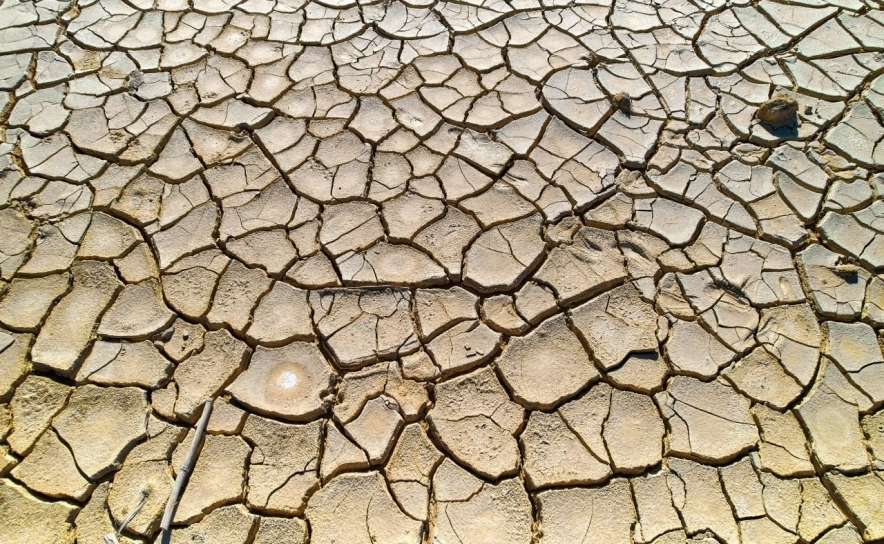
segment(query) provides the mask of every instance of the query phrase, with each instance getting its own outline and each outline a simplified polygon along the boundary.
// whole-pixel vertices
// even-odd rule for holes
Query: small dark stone
[[[251,128],[249,124],[244,122],[242,122],[235,125],[237,132],[230,135],[229,137],[232,141],[237,142],[241,142],[248,138]]]
[[[796,100],[788,96],[782,95],[777,95],[760,105],[756,113],[758,119],[775,127],[791,124],[797,121],[798,104]]]
[[[144,76],[142,72],[138,70],[135,70],[130,73],[128,77],[128,94],[134,95],[143,82]]]
[[[585,55],[581,56],[581,60],[582,60],[590,67],[595,67],[600,63],[600,59],[596,53],[590,51]]]
[[[622,92],[618,92],[612,96],[612,101],[615,107],[621,111],[628,114],[631,110],[631,97],[626,93]]]

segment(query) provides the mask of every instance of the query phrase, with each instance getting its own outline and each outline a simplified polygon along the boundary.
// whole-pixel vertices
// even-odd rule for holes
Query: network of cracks
[[[684,543],[847,544],[884,541],[884,276],[884,142],[884,12],[880,0],[383,0],[1,0],[0,5],[0,539],[5,543],[97,543],[129,518],[118,538],[124,544],[159,542],[160,518],[207,398],[216,401],[201,452],[174,516],[171,542],[362,544]],[[769,116],[772,101],[786,108],[780,119]]]

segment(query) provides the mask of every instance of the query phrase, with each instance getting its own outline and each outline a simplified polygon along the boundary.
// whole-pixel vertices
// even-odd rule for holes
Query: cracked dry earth
[[[173,543],[505,544],[552,543],[884,543],[884,354],[884,99],[884,14],[880,0],[383,0],[2,0],[0,9],[0,542],[97,544],[144,501],[119,538],[123,544],[159,542],[159,519],[206,398],[216,399],[204,446],[174,518]],[[762,123],[758,108],[774,97],[798,103],[790,119]]]

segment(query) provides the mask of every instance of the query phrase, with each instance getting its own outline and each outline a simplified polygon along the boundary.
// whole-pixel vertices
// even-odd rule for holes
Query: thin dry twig
[[[162,542],[167,542],[169,537],[170,527],[178,502],[179,497],[182,492],[200,452],[202,441],[212,410],[212,399],[208,399],[205,403],[200,419],[197,425],[195,434],[186,457],[177,475],[168,501],[166,505],[160,527],[163,535]]]

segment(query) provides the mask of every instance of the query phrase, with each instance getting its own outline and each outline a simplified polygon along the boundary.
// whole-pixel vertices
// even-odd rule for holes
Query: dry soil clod
[[[778,127],[790,124],[796,120],[799,107],[798,102],[793,98],[783,95],[777,95],[759,106],[756,115],[758,119],[775,127]]]

